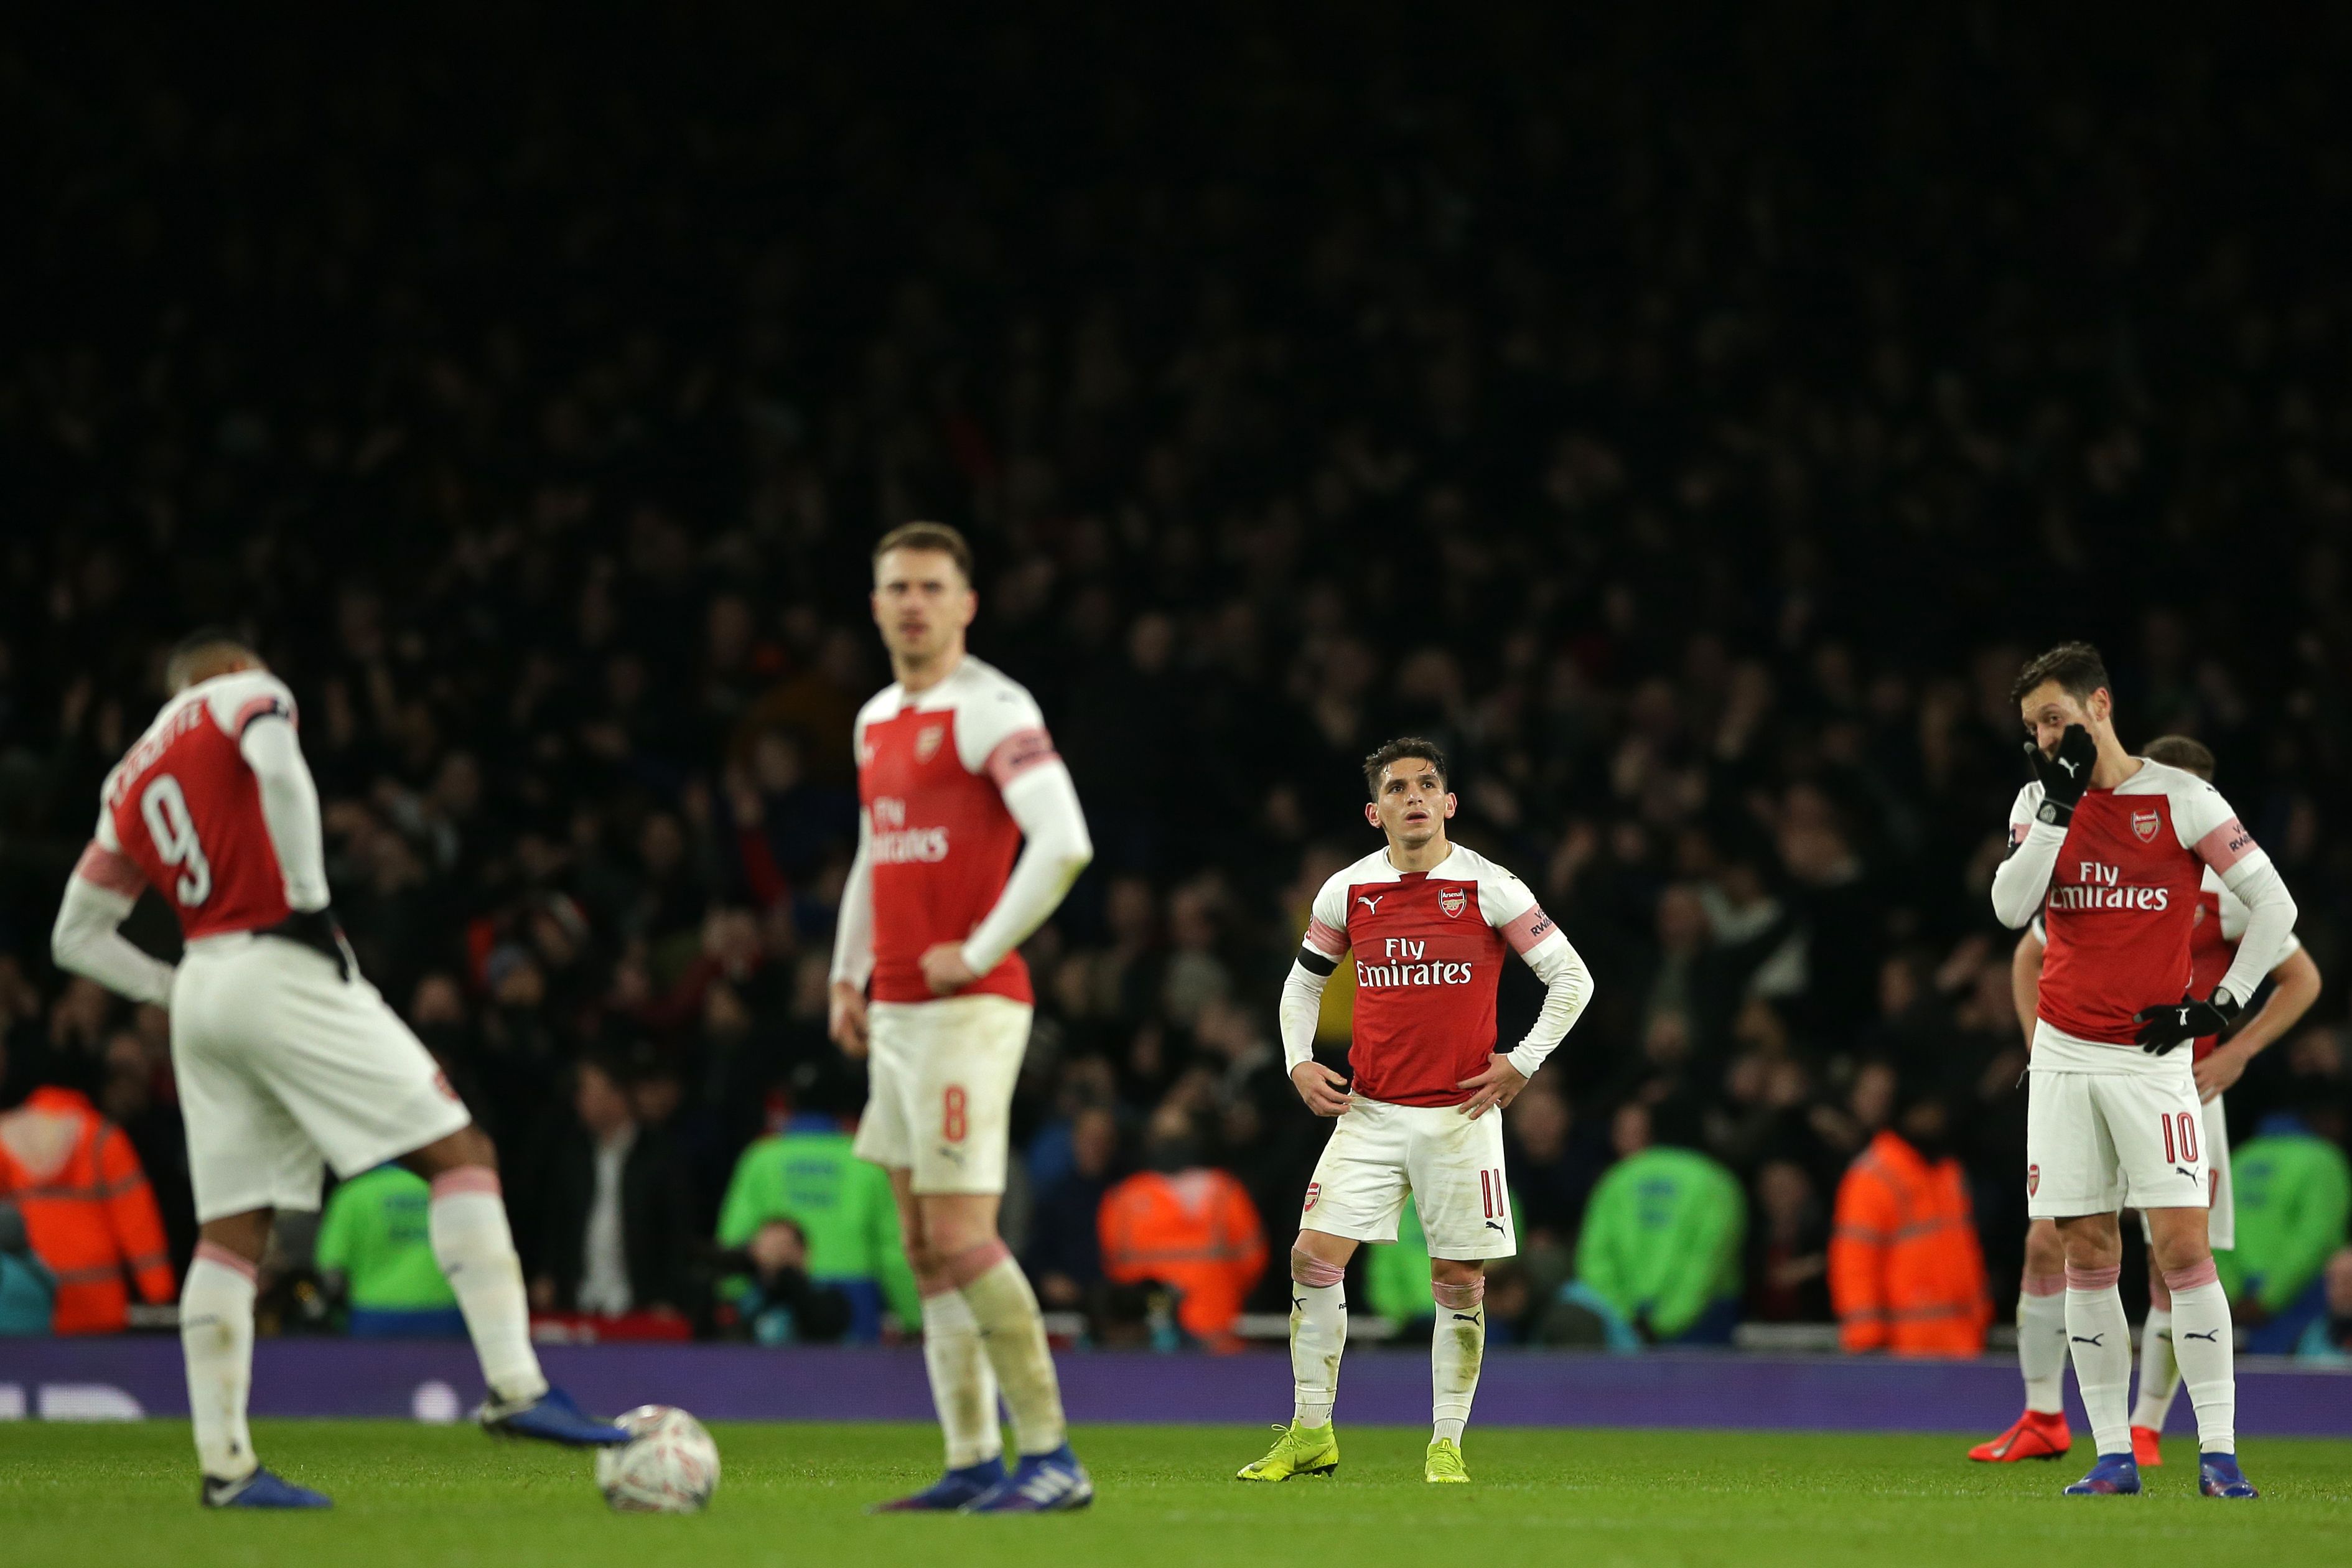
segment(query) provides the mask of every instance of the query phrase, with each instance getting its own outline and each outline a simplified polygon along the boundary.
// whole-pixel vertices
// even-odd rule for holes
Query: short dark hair
[[[179,640],[168,652],[165,664],[165,684],[175,689],[188,683],[184,678],[189,668],[207,654],[221,651],[250,658],[258,658],[254,649],[236,633],[217,626],[207,626],[194,630]]]
[[[2212,782],[2216,770],[2216,760],[2212,752],[2200,742],[2184,735],[2165,735],[2149,742],[2140,753],[2150,760],[2189,772],[2209,783]]]
[[[2026,663],[2011,689],[2011,702],[2020,702],[2040,686],[2053,681],[2078,701],[2085,701],[2096,689],[2114,689],[2104,660],[2096,647],[2085,641],[2071,641],[2060,644]]]
[[[876,545],[873,557],[877,565],[882,557],[894,550],[908,549],[945,552],[954,560],[968,586],[973,581],[974,559],[971,546],[961,531],[950,525],[935,521],[919,521],[906,523],[888,531]]]
[[[1390,740],[1364,759],[1363,771],[1368,791],[1374,800],[1378,800],[1381,773],[1396,762],[1410,758],[1425,760],[1432,763],[1443,784],[1451,774],[1442,750],[1433,742],[1423,738],[1407,736]]]

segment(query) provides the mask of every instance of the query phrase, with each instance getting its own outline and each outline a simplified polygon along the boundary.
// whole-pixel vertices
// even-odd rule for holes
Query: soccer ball
[[[717,1447],[705,1428],[686,1411],[664,1405],[644,1405],[617,1417],[614,1423],[634,1434],[629,1444],[599,1448],[594,1460],[595,1479],[608,1504],[617,1511],[688,1513],[702,1511],[719,1480],[720,1467]]]

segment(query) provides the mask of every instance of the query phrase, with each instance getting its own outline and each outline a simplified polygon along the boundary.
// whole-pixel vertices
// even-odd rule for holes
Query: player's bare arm
[[[2232,1036],[2195,1066],[2194,1074],[2200,1100],[2209,1102],[2235,1085],[2255,1056],[2289,1032],[2317,999],[2322,988],[2321,973],[2306,949],[2297,948],[2272,971],[2273,990],[2261,1008],[2244,1021]]]
[[[2035,1031],[2041,976],[2046,948],[2036,931],[2029,929],[2020,939],[2012,953],[2011,973],[2012,1003],[2030,1054]]]

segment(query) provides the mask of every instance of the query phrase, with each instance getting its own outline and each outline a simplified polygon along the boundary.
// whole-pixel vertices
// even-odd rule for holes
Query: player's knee
[[[1291,1278],[1295,1282],[1312,1288],[1327,1288],[1340,1284],[1345,1278],[1345,1265],[1324,1258],[1302,1247],[1294,1247],[1290,1255]]]
[[[2159,1235],[2154,1237],[2151,1250],[2154,1270],[2167,1286],[2173,1289],[2194,1288],[2178,1283],[2181,1277],[2193,1273],[2211,1273],[2215,1268],[2208,1238],[2190,1230]]]
[[[258,1265],[265,1254],[275,1211],[259,1209],[205,1221],[200,1226],[200,1241],[227,1252],[251,1264]]]
[[[2047,1220],[2035,1220],[2028,1229],[2025,1249],[2024,1272],[2030,1275],[2053,1275],[2063,1271],[2065,1259],[2065,1249],[2055,1224]]]
[[[1465,1280],[1456,1274],[1439,1278],[1433,1271],[1432,1289],[1436,1306],[1445,1310],[1460,1312],[1474,1311],[1483,1301],[1486,1291],[1486,1279],[1483,1272],[1475,1272]]]

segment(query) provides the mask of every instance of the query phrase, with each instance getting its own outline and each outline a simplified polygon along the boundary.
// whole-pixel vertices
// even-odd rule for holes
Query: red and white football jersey
[[[863,706],[853,727],[872,882],[874,967],[871,995],[877,1002],[907,1003],[934,1000],[919,969],[920,955],[934,943],[964,941],[995,905],[1018,856],[1023,834],[1001,798],[1005,785],[1026,772],[1058,759],[1038,708],[1025,688],[969,654],[943,681],[909,698],[896,682]],[[1026,965],[1016,950],[959,994],[993,994],[1029,1003],[1033,994]]]
[[[289,915],[283,874],[262,813],[258,783],[239,748],[246,726],[266,715],[297,719],[292,695],[281,681],[265,671],[247,669],[201,681],[173,699],[110,773],[101,789],[102,806],[94,837],[100,847],[125,858],[173,906],[186,940],[274,925]],[[141,888],[123,876],[121,863],[86,858],[81,873],[134,897]]]
[[[2048,942],[2040,989],[2036,1066],[2067,1065],[2043,1058],[2043,1045],[2053,1031],[2062,1052],[2073,1058],[2072,1047],[2090,1047],[2089,1071],[2139,1065],[2097,1047],[2131,1047],[2130,1056],[2155,1068],[2163,1060],[2137,1051],[2135,1013],[2176,1003],[2198,984],[2191,949],[2205,877],[2268,860],[2214,786],[2181,770],[2144,759],[2139,771],[2114,790],[2092,790],[2077,806],[2056,861],[2042,910]],[[2011,843],[2021,842],[2042,801],[2038,781],[2021,791],[2011,814]]]
[[[1486,1070],[1496,1044],[1496,994],[1507,954],[1525,953],[1555,929],[1524,883],[1484,857],[1458,845],[1431,872],[1398,873],[1383,847],[1330,878],[1315,898],[1305,945],[1336,961],[1353,951],[1355,984],[1350,1061],[1354,1092],[1378,1101],[1410,1106],[1454,1106],[1471,1098],[1460,1082]]]

